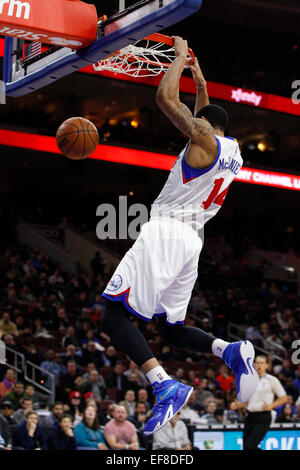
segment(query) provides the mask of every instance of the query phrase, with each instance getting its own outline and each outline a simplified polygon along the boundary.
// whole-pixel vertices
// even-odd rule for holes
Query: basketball
[[[81,160],[90,156],[95,150],[99,142],[99,137],[98,130],[92,122],[82,117],[74,117],[68,119],[61,124],[57,131],[56,136],[57,145],[62,154],[71,159],[76,160]]]

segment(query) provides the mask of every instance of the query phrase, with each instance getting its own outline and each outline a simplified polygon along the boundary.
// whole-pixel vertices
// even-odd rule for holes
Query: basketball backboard
[[[28,42],[19,37],[5,37],[4,68],[4,79],[6,90],[6,95],[16,97],[24,95],[46,86],[61,78],[82,68],[95,63],[116,51],[147,36],[172,25],[195,13],[201,6],[203,0],[117,0],[118,12],[104,20],[98,21],[96,40],[86,47],[75,50],[69,47],[51,46],[43,46],[37,55],[28,60],[24,60],[24,49]],[[105,9],[105,0],[101,3]],[[62,39],[61,44],[65,44]]]

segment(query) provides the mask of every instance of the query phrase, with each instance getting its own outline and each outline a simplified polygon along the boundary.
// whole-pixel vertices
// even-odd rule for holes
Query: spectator
[[[143,429],[146,421],[148,417],[146,407],[144,403],[140,402],[141,403],[137,402],[136,405],[134,414],[130,416],[128,416],[128,421],[132,423],[135,426],[137,433],[140,449],[148,449],[152,442],[152,436],[145,436],[143,433]]]
[[[187,402],[181,410],[181,414],[180,418],[189,424],[193,425],[200,424],[206,424],[207,422],[205,419],[201,418],[198,412],[190,407],[188,402]]]
[[[2,437],[4,442],[3,443],[3,449],[6,450],[11,450],[12,446],[12,439],[13,431],[14,433],[16,426],[16,422],[14,427],[11,427],[8,421],[5,417],[3,413],[1,414],[0,415],[0,434]],[[4,404],[2,404],[2,409],[3,411]]]
[[[82,351],[80,350],[76,351],[76,347],[72,344],[69,344],[66,348],[66,352],[62,353],[61,356],[62,362],[65,366],[71,360],[77,362],[75,363],[80,363],[82,358]]]
[[[208,382],[206,378],[200,379],[201,378],[196,378],[194,382],[196,386],[196,391],[195,389],[196,395],[196,400],[198,404],[202,407],[203,407],[205,402],[207,398],[212,398],[214,397],[211,391],[208,390]]]
[[[213,393],[218,392],[219,389],[220,391],[220,385],[218,381],[217,381],[215,377],[215,373],[211,367],[206,368],[205,377],[207,380],[207,387],[206,389]]]
[[[48,450],[76,450],[77,445],[72,428],[72,418],[69,414],[64,414],[60,416],[57,423],[53,424],[47,436],[47,446]]]
[[[77,450],[108,450],[107,446],[106,446],[104,437],[100,427],[99,421],[96,412],[95,408],[91,406],[87,406],[84,411],[82,421],[76,426],[74,430],[74,434],[77,444]]]
[[[292,395],[287,395],[287,401],[286,403],[290,405],[292,409],[294,415],[295,413],[296,415],[296,408],[294,400]],[[276,408],[277,417],[278,416],[280,416],[282,414],[282,410],[284,406],[285,405],[281,405]]]
[[[138,432],[143,430],[145,423],[147,419],[147,412],[145,404],[141,402],[137,402],[135,406],[135,408],[134,413],[128,416],[128,421],[130,421],[135,427]],[[120,404],[121,405],[122,401]]]
[[[5,399],[11,401],[14,408],[16,411],[20,406],[20,400],[25,397],[24,387],[24,383],[21,381],[17,381],[14,386],[12,390],[6,394]]]
[[[219,424],[219,423],[215,416],[215,412],[217,408],[216,402],[210,399],[209,398],[206,402],[205,408],[205,412],[202,416],[203,419],[205,419],[208,425],[215,424]]]
[[[129,378],[127,385],[127,389],[132,389],[136,394],[140,388],[142,388],[139,384],[139,376],[137,372],[132,372]]]
[[[88,363],[86,367],[86,372],[81,376],[86,380],[90,379],[89,378],[89,374],[92,370],[97,371],[97,370],[94,363],[92,362],[90,363]]]
[[[104,428],[104,435],[106,440],[108,444],[111,449],[135,450],[139,450],[139,446],[137,434],[135,427],[132,423],[127,420],[127,416],[126,409],[122,406],[117,406],[114,413],[114,418],[107,423]]]
[[[5,423],[8,424],[10,434],[13,436],[18,424],[17,423],[13,416],[14,412],[14,410],[13,406],[11,402],[7,400],[4,400],[1,405],[1,411],[0,420],[2,417],[5,418]],[[3,431],[3,427],[1,432],[1,430],[0,429],[1,434],[6,438],[6,431]]]
[[[0,398],[6,397],[5,396],[6,394],[12,390],[16,383],[16,381],[15,374],[13,369],[7,369],[5,375],[5,376],[2,382],[0,382]]]
[[[296,411],[294,417],[295,415],[295,422],[299,423],[300,421],[300,402],[298,399],[296,406]],[[300,396],[299,397],[300,399]]]
[[[58,308],[57,313],[49,325],[52,331],[58,331],[64,334],[69,325],[69,321],[66,312],[64,308]]]
[[[72,345],[76,348],[80,347],[79,346],[79,342],[77,337],[76,336],[76,331],[74,327],[75,326],[68,326],[67,329],[66,334],[62,339],[62,346],[65,350],[67,347],[67,346]]]
[[[97,337],[96,339],[95,333],[93,329],[88,329],[85,334],[85,338],[84,338],[80,341],[80,345],[85,347],[88,345],[89,341],[91,341],[95,342],[95,344],[96,350],[103,351],[106,349],[102,346],[101,347],[101,342]]]
[[[61,276],[61,274],[59,270],[56,270],[53,275],[50,276],[48,280],[48,281],[50,285],[55,286],[58,284],[62,284],[64,283],[64,279]]]
[[[0,338],[4,335],[9,334],[11,334],[17,336],[19,335],[16,324],[10,320],[10,315],[8,312],[4,312],[0,321]]]
[[[33,323],[32,334],[34,337],[39,338],[43,338],[50,339],[54,337],[48,332],[48,331],[43,324],[43,323],[40,318],[36,318]]]
[[[36,412],[29,410],[26,414],[24,421],[20,423],[15,432],[14,439],[14,447],[17,450],[44,450],[47,448],[46,443],[44,432],[42,426],[38,422],[38,416]]]
[[[185,372],[183,368],[181,368],[181,367],[177,369],[173,377],[175,381],[176,380],[185,382],[184,376]]]
[[[221,408],[217,408],[215,412],[215,417],[218,423],[219,424],[223,424],[224,410]]]
[[[290,404],[289,403],[285,403],[283,406],[281,415],[276,418],[276,422],[279,423],[292,423],[296,422],[294,418],[293,411],[293,410]]]
[[[161,361],[166,362],[164,361],[169,361],[174,360],[173,354],[172,353],[171,348],[169,345],[163,344],[161,350],[160,354],[159,356]]]
[[[106,398],[107,394],[106,386],[103,377],[96,371],[98,370],[91,370],[88,377],[88,380],[83,383],[82,388],[82,392],[84,393],[92,391],[94,399],[99,403]]]
[[[32,343],[26,347],[25,356],[27,360],[39,366],[44,361],[44,357],[42,353],[41,352],[37,350],[36,346]]]
[[[234,383],[234,377],[228,373],[228,367],[224,364],[223,363],[220,367],[219,374],[216,378],[217,382],[220,384],[221,390],[225,391],[223,392],[229,392],[231,389],[231,385],[233,381]]]
[[[251,341],[254,345],[259,346],[261,347],[263,338],[262,334],[260,330],[258,322],[253,322],[253,324],[249,327],[247,328],[245,336],[247,340]]]
[[[200,405],[201,404],[197,401],[197,397],[196,392],[197,391],[193,390],[190,396],[188,403],[189,408],[190,408],[198,413],[204,410],[204,407]],[[198,380],[198,378],[194,379],[197,380]],[[200,381],[202,380],[200,379],[199,379]],[[200,414],[199,415],[200,417]]]
[[[102,352],[98,349],[97,349],[95,341],[89,341],[86,347],[83,348],[82,353],[82,363],[85,367],[88,363],[92,362],[95,363],[96,367],[99,368],[103,366],[105,361],[104,361]]]
[[[116,349],[113,345],[109,345],[106,350],[105,353],[105,354],[106,359],[105,366],[111,367],[115,367],[116,364],[118,360],[118,358]],[[123,373],[127,376],[126,371],[126,372]]]
[[[290,378],[294,377],[294,372],[292,368],[291,367],[290,360],[286,359],[284,359],[281,366],[274,366],[274,367],[273,371],[276,376],[279,372],[286,378]]]
[[[138,382],[137,382],[140,387],[147,387],[148,385],[148,381],[144,373],[142,372],[134,361],[130,360],[128,368],[124,373],[124,374],[128,379],[129,380],[132,373],[133,372],[137,373],[138,375]],[[109,346],[106,351],[106,355],[110,360],[109,348],[114,348],[114,352],[115,350],[114,346]]]
[[[60,376],[59,388],[59,392],[61,400],[66,402],[68,398],[70,393],[76,388],[75,382],[76,378],[80,376],[81,372],[76,363],[74,360],[69,360],[71,361],[68,361],[66,366],[67,372],[64,374]]]
[[[125,394],[124,400],[120,402],[119,403],[120,406],[124,406],[125,409],[128,416],[134,415],[135,411],[136,404],[135,399],[135,392],[132,390],[127,390]]]
[[[151,409],[151,405],[148,400],[148,393],[146,389],[140,389],[137,393],[137,402],[141,402],[145,404],[147,412]]]
[[[105,414],[103,414],[101,422],[101,425],[105,425],[107,423],[112,419],[114,418],[114,414],[117,406],[117,404],[113,403],[108,406],[108,407]]]
[[[51,397],[50,395],[48,396],[38,392],[35,390],[35,386],[31,384],[27,384],[25,388],[25,395],[30,398],[32,399],[33,405],[33,409],[47,408],[48,409],[50,403]]]
[[[181,415],[180,410],[163,428],[154,433],[153,438],[153,450],[160,450],[164,449],[166,450],[170,449],[175,450],[190,450],[192,449],[190,440],[189,440],[187,428],[184,422],[180,419]]]
[[[19,424],[23,421],[24,421],[26,413],[28,410],[32,411],[33,409],[33,403],[31,398],[25,396],[25,397],[20,400],[20,402],[21,408],[14,412],[13,416],[17,423],[18,424]]]
[[[41,363],[40,367],[46,371],[54,375],[55,379],[55,385],[58,386],[60,376],[65,373],[66,369],[65,368],[61,363],[60,365],[60,356],[59,354],[55,355],[53,350],[47,350],[45,354],[45,356],[46,360]],[[49,376],[45,374],[44,375],[42,374],[45,380],[44,386],[49,389],[51,389],[51,380]]]
[[[68,413],[71,417],[72,419],[72,423],[73,427],[74,427],[82,421],[83,415],[83,407],[81,401],[82,396],[81,392],[77,391],[74,391],[70,393],[70,401]]]
[[[124,374],[124,369],[123,364],[119,362],[115,365],[113,373],[109,375],[106,381],[106,384],[108,388],[115,388],[119,390],[123,395],[127,388],[128,384],[128,380],[126,376]]]
[[[48,433],[53,424],[57,423],[59,418],[61,417],[64,411],[64,405],[62,402],[58,401],[52,405],[51,409],[51,413],[50,415],[45,417],[43,421],[43,427],[46,435]]]
[[[287,394],[292,396],[294,401],[296,401],[299,395],[299,393],[295,386],[294,385],[294,380],[292,377],[288,377],[285,381],[284,386],[284,388]]]
[[[31,336],[31,329],[28,322],[27,322],[21,314],[18,314],[15,318],[15,323],[20,336]]]
[[[297,391],[299,395],[300,393],[300,365],[297,369],[296,373],[296,377],[293,382],[293,386]],[[288,378],[292,378],[293,376],[285,374],[286,377]],[[281,372],[284,373],[283,369]],[[292,372],[291,369],[290,372]]]

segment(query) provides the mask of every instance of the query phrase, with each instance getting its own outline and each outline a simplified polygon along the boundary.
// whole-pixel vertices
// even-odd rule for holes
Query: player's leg
[[[198,274],[197,270],[198,266],[198,257],[195,255],[189,258],[186,250],[187,263],[184,266],[181,273],[163,295],[160,301],[162,306],[167,313],[167,317],[168,323],[160,320],[161,334],[165,341],[174,346],[184,349],[192,350],[198,352],[214,354],[221,359],[234,371],[238,401],[245,402],[251,398],[255,391],[258,383],[258,375],[253,364],[255,353],[253,346],[249,341],[242,341],[230,343],[215,337],[196,327],[183,326],[183,321],[185,317],[192,290]]]
[[[160,318],[160,333],[162,338],[168,343],[176,347],[193,351],[213,354],[222,359],[233,371],[235,376],[237,396],[238,400],[242,402],[248,401],[252,396],[256,389],[258,381],[258,376],[253,364],[255,351],[252,345],[249,341],[242,341],[230,343],[215,337],[198,328],[180,325],[169,326]]]
[[[166,425],[169,420],[183,407],[188,400],[194,388],[173,380],[170,377],[154,356],[145,338],[141,332],[128,317],[129,313],[120,301],[114,301],[108,300],[102,319],[102,325],[103,331],[109,335],[117,345],[121,349],[127,354],[127,356],[137,364],[145,374],[153,387],[153,392],[156,398],[156,404],[153,410],[154,414],[145,427],[144,434],[149,435]]]

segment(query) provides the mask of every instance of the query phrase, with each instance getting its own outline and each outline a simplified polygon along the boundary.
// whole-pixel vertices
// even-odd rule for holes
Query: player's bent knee
[[[117,323],[120,318],[124,318],[125,314],[126,314],[126,310],[122,304],[121,302],[108,300],[101,320],[101,327],[103,332],[108,334],[109,336],[115,330],[116,326]]]
[[[172,345],[177,342],[176,339],[177,338],[179,333],[178,329],[180,329],[180,325],[178,325],[170,326],[166,324],[165,319],[161,319],[159,322],[159,330],[161,338],[168,343]]]

